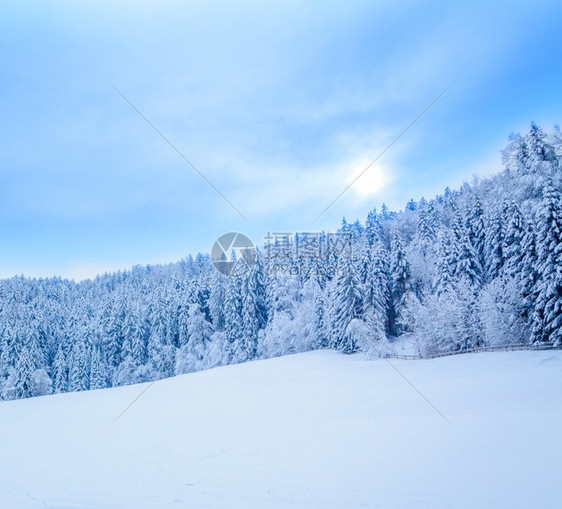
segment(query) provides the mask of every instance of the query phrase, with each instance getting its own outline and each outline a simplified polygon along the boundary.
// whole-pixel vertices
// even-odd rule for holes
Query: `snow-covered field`
[[[0,507],[106,508],[154,508],[177,507],[202,508],[331,508],[376,507],[388,508],[491,507],[517,508],[562,507],[562,352],[520,352],[476,354],[421,361],[391,361],[449,420],[450,425],[383,360],[366,361],[359,355],[347,356],[333,352],[322,351],[225,367],[157,382],[112,425],[112,421],[147,385],[142,385],[0,403]]]

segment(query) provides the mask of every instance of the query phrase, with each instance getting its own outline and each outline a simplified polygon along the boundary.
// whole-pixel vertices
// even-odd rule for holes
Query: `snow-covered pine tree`
[[[503,272],[507,277],[519,279],[519,275],[522,268],[524,255],[523,244],[523,240],[525,233],[526,225],[526,221],[519,208],[513,201],[510,205],[510,216],[507,225],[505,237],[505,263],[503,267]]]
[[[89,378],[90,374],[90,363],[89,346],[86,341],[84,328],[83,327],[77,331],[77,332],[71,353],[69,364],[69,376],[68,387],[70,391],[81,391],[88,390],[90,386],[90,382]]]
[[[419,213],[414,242],[416,249],[421,256],[426,257],[432,254],[435,249],[436,233],[436,224],[434,207],[432,202],[429,202],[425,207],[420,209]]]
[[[63,348],[59,345],[57,352],[54,359],[52,370],[53,386],[53,391],[56,393],[62,393],[67,392],[68,388],[68,367],[65,353]]]
[[[177,335],[178,341],[177,346],[181,347],[187,344],[189,337],[188,330],[189,314],[189,310],[191,306],[196,300],[190,300],[189,292],[183,292],[183,291],[176,295],[177,309],[176,321],[177,325]]]
[[[371,247],[375,245],[375,243],[384,241],[384,235],[380,219],[377,214],[376,209],[372,209],[368,214],[365,224],[365,235],[368,247]]]
[[[199,304],[195,303],[190,306],[188,324],[187,322],[188,341],[176,352],[175,374],[183,374],[203,369],[206,363],[211,364],[215,363],[213,359],[206,359],[207,348],[213,333],[212,325],[208,322],[203,313]]]
[[[409,264],[399,235],[395,234],[391,243],[391,256],[390,273],[391,293],[390,332],[394,336],[397,332],[396,324],[408,292],[411,288],[411,277]]]
[[[475,251],[480,267],[485,268],[485,236],[484,213],[480,199],[477,194],[468,210],[466,222],[466,228],[469,239]]]
[[[527,140],[520,133],[512,133],[509,137],[509,141],[507,147],[502,152],[502,159],[509,176],[513,178],[514,175],[522,175],[528,172],[530,165],[529,148],[527,144]]]
[[[334,323],[335,327],[334,334],[335,348],[346,353],[352,353],[358,350],[358,345],[354,337],[350,336],[348,332],[348,327],[351,321],[357,318],[361,317],[363,311],[361,307],[362,303],[361,290],[357,274],[353,266],[350,262],[348,265],[339,267],[340,272],[336,279],[334,301]]]
[[[550,144],[543,130],[532,121],[530,130],[526,138],[527,153],[528,159],[527,167],[531,167],[543,162],[552,162],[556,160],[555,150],[551,143]]]
[[[241,329],[234,342],[232,352],[234,362],[243,362],[247,360],[255,358],[257,353],[258,339],[258,333],[266,326],[268,313],[266,294],[263,280],[263,276],[261,260],[261,254],[258,252],[252,265],[247,273],[242,277],[240,282],[241,292]]]
[[[505,237],[505,216],[503,207],[494,207],[487,216],[486,221],[486,234],[484,246],[485,269],[486,279],[489,282],[498,276],[503,265],[504,261]]]
[[[215,270],[212,279],[209,297],[209,311],[215,330],[223,330],[225,326],[224,306],[225,296],[225,276],[217,270]]]
[[[313,296],[314,322],[314,329],[316,338],[316,342],[319,348],[327,347],[329,343],[329,338],[330,334],[327,325],[327,307],[325,291],[321,286],[318,280],[318,276],[314,275],[311,278],[310,283],[312,288]]]
[[[454,274],[457,279],[465,278],[477,291],[480,287],[482,282],[482,269],[479,262],[477,254],[471,242],[468,234],[457,211],[459,219],[456,225],[455,239],[456,243],[456,264]]]
[[[522,239],[522,258],[518,273],[518,284],[522,297],[522,311],[527,323],[532,323],[532,316],[534,312],[537,293],[537,282],[539,278],[539,273],[537,259],[536,230],[534,223],[530,220],[526,220],[525,227]]]
[[[225,317],[225,330],[228,352],[228,358],[233,360],[235,352],[235,347],[239,342],[243,330],[242,317],[241,284],[240,278],[236,277],[230,277],[227,284],[225,295],[224,311]]]
[[[391,333],[390,312],[391,298],[390,294],[391,282],[390,284],[388,261],[389,255],[388,251],[383,244],[379,240],[373,247],[371,251],[371,260],[367,267],[367,276],[362,286],[363,304],[363,308],[365,318],[368,324],[373,327],[376,325],[387,335]],[[378,338],[382,334],[377,334]]]
[[[457,265],[456,249],[454,248],[451,231],[447,228],[443,228],[439,233],[438,244],[437,264],[433,286],[434,292],[438,295],[445,293],[450,289],[453,283],[455,275],[455,269]]]
[[[130,357],[136,366],[140,366],[146,362],[146,339],[145,320],[142,312],[137,303],[130,303],[128,311],[122,325],[122,335],[124,339],[122,350],[122,358]]]
[[[24,345],[21,349],[15,367],[15,398],[27,398],[33,396],[33,390],[32,375],[36,368],[34,362],[33,355],[27,345]]]
[[[125,298],[120,291],[115,291],[112,299],[107,302],[103,320],[105,332],[104,341],[104,347],[110,368],[114,369],[118,366],[122,359],[121,354],[121,350],[123,342],[123,323],[126,315],[125,302]],[[74,328],[70,327],[71,331]]]
[[[543,198],[538,211],[537,244],[537,265],[539,276],[533,320],[533,338],[535,342],[543,342],[550,341],[557,345],[562,345],[562,195],[553,185],[552,181],[548,180],[545,185]]]
[[[268,322],[270,310],[268,306],[268,300],[266,292],[266,285],[267,277],[265,273],[265,268],[263,262],[263,254],[261,250],[256,249],[255,261],[251,268],[249,276],[249,282],[255,295],[256,316],[259,330],[264,329]]]
[[[102,356],[99,345],[93,345],[91,352],[90,377],[90,389],[102,389],[108,387],[108,380],[105,362]]]

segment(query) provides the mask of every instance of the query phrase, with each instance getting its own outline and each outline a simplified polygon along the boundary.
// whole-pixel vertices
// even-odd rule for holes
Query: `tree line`
[[[316,238],[324,256],[307,257],[305,271],[298,241],[287,241],[282,247],[291,254],[289,261],[272,269],[268,245],[260,248],[250,269],[236,277],[228,277],[215,270],[208,255],[199,254],[174,264],[140,267],[79,282],[58,278],[34,278],[16,277],[0,281],[0,398],[9,399],[109,387],[154,380],[217,366],[323,348],[380,355],[400,345],[408,345],[422,355],[504,344],[562,343],[562,137],[558,128],[548,133],[533,123],[527,135],[512,135],[503,153],[504,169],[500,174],[445,192],[430,200],[409,201],[401,212],[371,210],[364,222],[343,220],[338,233],[348,239],[350,248],[345,256],[330,244],[337,240],[324,232]]]

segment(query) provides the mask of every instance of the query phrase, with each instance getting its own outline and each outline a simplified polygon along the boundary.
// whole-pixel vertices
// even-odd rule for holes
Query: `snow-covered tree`
[[[176,355],[175,370],[175,374],[182,374],[200,370],[205,366],[207,350],[213,331],[212,325],[207,321],[201,309],[200,305],[197,303],[190,306],[187,327],[188,338],[187,343],[178,350]]]
[[[348,333],[348,326],[353,319],[359,318],[362,314],[362,303],[361,290],[358,277],[352,264],[350,264],[346,267],[342,267],[336,280],[334,300],[335,320],[332,341],[333,347],[346,353],[351,353],[357,351],[358,345],[354,337]]]
[[[56,354],[54,359],[53,368],[53,389],[55,393],[65,393],[68,389],[68,366],[66,356],[63,348],[59,346]]]
[[[71,352],[69,364],[68,387],[70,391],[81,391],[88,390],[90,386],[90,382],[89,378],[90,374],[90,364],[89,347],[84,336],[84,332],[82,329],[76,339]]]
[[[408,293],[411,289],[411,280],[410,265],[406,257],[406,253],[403,247],[402,242],[399,236],[395,235],[392,240],[391,249],[390,275],[391,281],[391,301],[390,322],[389,333],[396,334],[398,330],[396,326],[397,321],[399,324],[399,317]]]
[[[538,213],[537,242],[537,265],[539,276],[533,320],[533,337],[535,341],[550,341],[556,344],[562,344],[562,197],[560,192],[554,188],[551,180],[545,184],[544,194]]]
[[[32,395],[36,397],[48,395],[52,393],[52,383],[51,379],[47,373],[44,369],[38,369],[33,372],[32,377]]]

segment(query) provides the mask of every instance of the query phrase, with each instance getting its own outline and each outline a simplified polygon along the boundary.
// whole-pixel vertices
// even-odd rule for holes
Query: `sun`
[[[352,187],[353,190],[358,197],[362,199],[368,198],[376,195],[383,189],[386,183],[385,173],[380,166],[373,166],[368,169],[358,178],[357,178],[363,170],[353,172],[349,179],[349,183],[353,182]]]

